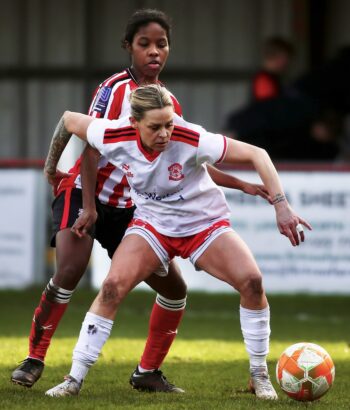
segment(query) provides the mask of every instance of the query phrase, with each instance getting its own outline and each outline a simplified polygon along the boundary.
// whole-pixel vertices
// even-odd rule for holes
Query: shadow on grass
[[[12,369],[0,365],[0,372],[2,381],[0,385],[0,396],[2,400],[2,409],[19,408],[55,408],[56,404],[65,406],[60,408],[105,408],[135,408],[184,409],[221,409],[232,408],[236,409],[263,408],[285,408],[306,407],[301,403],[297,403],[291,400],[280,391],[276,384],[273,370],[276,363],[270,363],[271,377],[280,397],[279,401],[275,403],[264,403],[259,401],[251,394],[247,392],[247,382],[248,378],[247,361],[238,360],[234,362],[196,363],[169,363],[164,366],[164,370],[169,380],[184,388],[187,392],[183,395],[141,393],[131,389],[128,380],[135,363],[130,362],[107,364],[101,362],[90,371],[79,397],[59,399],[45,398],[44,392],[61,381],[67,369],[62,366],[47,366],[42,378],[32,389],[27,389],[14,385],[9,382],[4,383],[4,379],[8,380]],[[313,405],[318,409],[345,409],[348,395],[347,380],[348,363],[341,361],[337,363],[337,373],[335,385],[325,397]],[[10,402],[12,407],[6,407]]]
[[[271,316],[272,337],[274,341],[300,340],[339,341],[350,342],[350,298],[343,296],[278,295],[269,296]],[[180,328],[178,338],[186,340],[203,339],[231,340],[242,341],[238,310],[240,297],[236,294],[211,294],[195,292],[189,294],[186,312]],[[1,330],[0,336],[27,337],[28,335],[34,310],[40,298],[42,289],[35,288],[24,291],[0,291],[0,310]],[[147,332],[149,315],[154,301],[154,292],[135,291],[130,294],[120,308],[112,337],[125,337],[146,338]],[[79,289],[74,295],[67,311],[54,337],[77,337],[85,314],[97,292],[84,289]]]

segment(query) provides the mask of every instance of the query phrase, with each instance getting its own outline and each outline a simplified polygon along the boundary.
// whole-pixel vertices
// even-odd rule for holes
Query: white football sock
[[[240,316],[241,328],[247,352],[248,352],[250,360],[250,368],[263,367],[267,367],[266,361],[266,357],[269,351],[269,337],[271,332],[270,327],[270,311],[269,306],[260,310],[253,310],[244,308],[240,305]]]
[[[70,373],[68,373],[80,383],[84,380],[91,366],[96,362],[101,351],[110,334],[113,325],[113,321],[92,313],[88,311],[83,322],[78,341],[73,352],[73,361]]]

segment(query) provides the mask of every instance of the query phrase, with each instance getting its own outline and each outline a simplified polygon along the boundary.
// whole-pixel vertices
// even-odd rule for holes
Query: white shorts
[[[196,263],[198,259],[215,239],[225,232],[234,232],[230,225],[229,221],[225,220],[220,220],[214,223],[209,227],[197,234],[185,237],[171,237],[161,234],[152,226],[146,222],[140,219],[133,219],[125,233],[125,236],[132,234],[136,234],[143,237],[148,243],[161,261],[163,269],[161,269],[155,273],[161,276],[166,276],[168,271],[169,263],[175,256],[180,256],[185,259],[189,258],[191,262],[197,270]]]

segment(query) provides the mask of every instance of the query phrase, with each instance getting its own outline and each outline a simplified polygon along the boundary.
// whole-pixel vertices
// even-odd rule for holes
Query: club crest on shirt
[[[181,165],[178,163],[174,163],[168,167],[169,175],[169,180],[175,181],[179,181],[184,178],[184,174],[182,172],[182,165]]]

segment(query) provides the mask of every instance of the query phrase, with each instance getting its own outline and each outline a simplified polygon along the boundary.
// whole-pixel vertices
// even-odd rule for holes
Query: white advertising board
[[[314,231],[306,233],[306,241],[298,247],[292,247],[288,239],[280,234],[276,226],[274,208],[261,198],[246,195],[238,191],[225,189],[225,194],[232,212],[231,221],[233,227],[247,243],[252,251],[264,276],[266,292],[350,293],[350,173],[342,172],[287,172],[279,173],[290,204],[299,215],[311,223]],[[230,286],[215,279],[203,272],[197,272],[189,262],[178,258],[184,276],[190,290],[221,291],[230,291]],[[98,288],[109,267],[109,260],[102,249],[95,248],[94,252],[93,267],[93,284]],[[234,172],[234,176],[254,182],[259,182],[255,172]]]
[[[252,250],[264,275],[265,286],[268,291],[285,292],[333,292],[350,293],[350,174],[333,172],[279,172],[288,199],[293,209],[313,226],[313,232],[306,232],[306,241],[298,247],[292,247],[288,239],[280,235],[276,227],[274,211],[271,206],[261,201],[233,191],[224,191],[232,211],[232,225],[248,244]],[[251,180],[254,174],[246,173],[241,173],[239,177]]]
[[[35,282],[43,280],[45,259],[44,258],[46,211],[45,193],[46,189],[41,170],[20,170],[2,169],[0,173],[0,288],[22,288]]]

